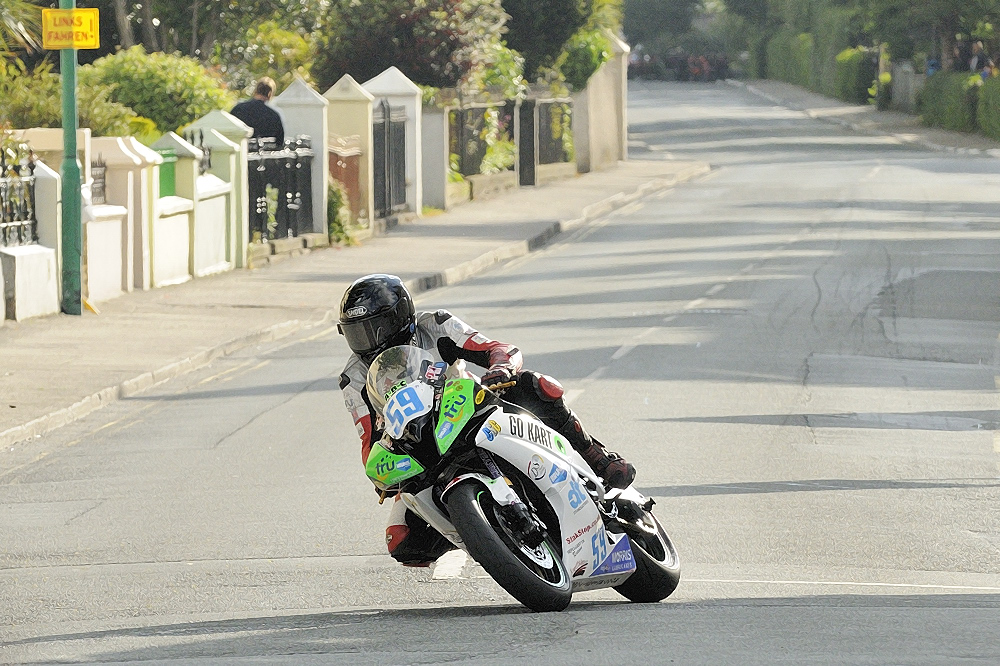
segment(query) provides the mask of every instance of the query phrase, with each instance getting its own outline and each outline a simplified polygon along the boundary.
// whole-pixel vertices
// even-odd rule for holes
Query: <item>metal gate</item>
[[[375,218],[383,218],[406,207],[406,111],[404,107],[391,107],[387,99],[383,99],[373,112],[373,145]]]

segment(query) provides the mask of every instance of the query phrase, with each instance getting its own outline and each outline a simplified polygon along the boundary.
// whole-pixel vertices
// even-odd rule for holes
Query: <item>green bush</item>
[[[610,40],[599,30],[579,31],[567,42],[559,61],[559,69],[563,74],[568,85],[574,90],[578,91],[585,88],[590,77],[606,62],[611,58],[612,48]]]
[[[846,49],[836,56],[836,70],[834,91],[837,98],[856,104],[865,104],[869,97],[868,90],[877,75],[877,66],[866,49],[862,47]]]
[[[958,131],[973,132],[977,130],[976,115],[980,88],[975,83],[981,80],[978,75],[968,75],[963,73],[945,72],[938,72],[927,78],[918,98],[918,105],[922,122],[927,125]]]
[[[989,78],[980,89],[977,116],[979,127],[984,134],[994,139],[1000,140],[1000,78]]]
[[[889,109],[891,101],[892,89],[892,78],[890,72],[884,72],[877,77],[872,83],[868,90],[868,102],[875,105],[879,111],[884,111]]]
[[[214,110],[229,110],[236,100],[220,80],[194,59],[162,53],[147,54],[141,47],[137,46],[97,60],[89,67],[81,68],[80,77],[81,87],[100,85],[110,87],[112,100],[132,108],[138,115],[150,118],[161,132],[175,131]]]
[[[810,88],[813,86],[813,53],[814,41],[812,35],[805,33],[796,33],[786,30],[774,36],[767,45],[767,77]]]
[[[60,76],[54,72],[51,63],[43,63],[30,70],[19,60],[0,65],[0,99],[5,100],[0,107],[0,123],[19,129],[37,127],[62,128],[61,85]],[[130,134],[129,129],[137,116],[132,110],[109,100],[109,87],[101,85],[79,86],[78,94],[79,126],[91,129],[95,136],[124,136]]]
[[[347,189],[343,183],[331,177],[329,180],[328,193],[327,216],[328,232],[331,243],[345,243],[350,244],[352,240],[349,231],[351,216]]]

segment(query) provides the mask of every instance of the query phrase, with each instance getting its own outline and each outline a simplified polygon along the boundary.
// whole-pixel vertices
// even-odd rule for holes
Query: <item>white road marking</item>
[[[1000,587],[932,584],[898,583],[870,582],[842,581],[820,581],[729,579],[707,579],[685,578],[684,583],[730,584],[759,585],[763,584],[776,585],[859,587],[930,589],[987,592],[1000,592]]]
[[[633,338],[632,341],[621,346],[611,357],[612,361],[618,360],[623,357],[637,347],[638,341],[656,331],[657,327],[651,327],[640,333]]]
[[[460,578],[468,558],[465,552],[461,550],[454,550],[446,553],[439,558],[436,562],[432,576],[432,580],[440,580]]]
[[[718,293],[724,289],[726,285],[724,283],[720,283],[715,285],[706,292],[706,296],[712,296]]]

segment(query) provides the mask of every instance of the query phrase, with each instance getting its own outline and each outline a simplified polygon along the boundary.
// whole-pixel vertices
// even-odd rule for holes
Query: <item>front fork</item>
[[[539,547],[548,536],[545,526],[535,515],[527,504],[513,489],[509,480],[503,474],[490,453],[479,448],[477,452],[488,475],[472,472],[458,475],[447,484],[441,493],[441,500],[443,504],[449,491],[461,482],[476,482],[486,487],[493,497],[499,508],[499,518],[505,522],[507,528],[526,545],[533,549]]]

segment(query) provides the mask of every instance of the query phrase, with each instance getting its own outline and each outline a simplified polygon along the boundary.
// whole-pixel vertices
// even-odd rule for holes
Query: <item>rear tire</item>
[[[676,550],[665,531],[653,514],[648,511],[642,511],[641,521],[620,523],[629,538],[635,558],[636,570],[626,581],[614,589],[632,602],[645,603],[655,603],[667,598],[676,588],[680,580],[680,563]]]
[[[502,587],[522,604],[532,610],[542,612],[563,610],[569,605],[572,595],[572,581],[556,548],[548,537],[538,548],[532,548],[520,542],[517,536],[507,527],[499,506],[488,490],[475,483],[467,482],[458,485],[448,493],[447,503],[452,523],[461,536],[470,554],[491,576]]]

